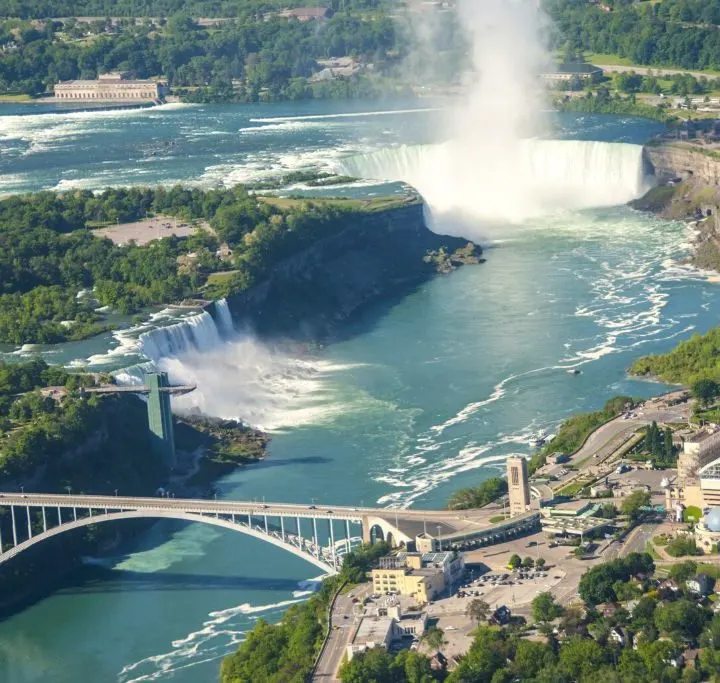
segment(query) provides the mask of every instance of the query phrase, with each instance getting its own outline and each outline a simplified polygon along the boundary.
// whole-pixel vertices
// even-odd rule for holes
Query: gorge
[[[548,211],[539,210],[528,220],[486,222],[475,217],[444,214],[442,228],[479,241],[485,247],[484,265],[459,269],[448,277],[410,277],[392,298],[365,299],[396,272],[410,275],[402,256],[405,245],[421,256],[424,250],[413,245],[415,218],[402,221],[405,228],[350,257],[352,242],[346,235],[343,250],[324,253],[336,266],[325,273],[318,258],[305,256],[251,301],[228,301],[236,333],[230,333],[223,306],[206,316],[190,309],[167,311],[143,323],[89,340],[33,349],[2,347],[3,354],[16,359],[35,352],[54,362],[115,372],[152,359],[179,379],[198,383],[198,391],[176,402],[176,410],[201,409],[220,418],[242,417],[272,434],[267,459],[218,481],[218,497],[293,501],[442,507],[452,491],[495,475],[509,453],[528,454],[531,434],[553,431],[558,422],[576,411],[599,408],[610,396],[659,394],[663,386],[627,378],[625,370],[637,356],[670,349],[678,340],[714,326],[720,307],[716,289],[700,273],[680,264],[688,250],[684,225],[619,206]],[[86,562],[71,583],[0,624],[0,677],[13,683],[40,682],[52,671],[56,680],[167,681],[186,683],[215,678],[220,661],[259,618],[278,619],[289,604],[305,598],[315,574],[305,563],[259,543],[214,530],[163,522],[135,541]],[[144,183],[229,184],[300,166],[332,170],[394,147],[437,144],[435,111],[411,112],[409,103],[384,103],[374,111],[365,104],[304,104],[294,105],[166,108],[119,114],[55,114],[43,124],[37,114],[1,116],[4,191],[103,186],[132,179]],[[593,143],[616,142],[640,145],[662,129],[657,124],[634,118],[566,114],[555,119],[558,138],[592,142],[572,156],[537,155],[550,178],[569,177],[569,157],[597,195],[640,191],[642,163],[635,146],[606,149]],[[296,304],[308,314],[289,318],[280,303],[294,282],[310,283],[332,304],[347,294],[354,314],[340,322],[334,315],[312,316],[312,305],[298,288]],[[405,193],[402,184],[365,179],[344,188],[301,190],[317,196]],[[175,136],[177,158],[140,161],[135,142]],[[258,314],[261,299],[279,315],[271,326]],[[464,205],[481,206],[487,197],[479,184]],[[248,311],[255,330],[243,328],[243,311]],[[421,205],[399,209],[416,217]],[[97,641],[115,644],[98,652]],[[305,343],[317,333],[323,344]],[[602,172],[592,159],[604,159]]]

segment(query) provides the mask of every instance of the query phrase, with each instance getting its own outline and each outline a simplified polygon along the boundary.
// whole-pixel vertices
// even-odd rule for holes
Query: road
[[[692,71],[681,69],[658,67],[629,66],[621,65],[608,65],[596,64],[607,73],[615,73],[634,72],[643,75],[647,75],[650,70],[654,75],[660,77],[666,75],[689,74],[697,78],[707,78],[712,79],[717,77],[716,74],[699,71]]]
[[[570,480],[575,479],[585,470],[600,463],[611,455],[617,450],[639,429],[645,427],[654,421],[658,423],[669,423],[686,422],[689,416],[690,407],[688,403],[671,406],[666,405],[667,399],[676,396],[682,392],[676,392],[668,395],[648,400],[633,411],[634,418],[625,419],[621,416],[601,426],[591,434],[585,443],[572,457],[569,463],[575,466],[578,471],[570,471],[553,486],[554,490],[559,490],[568,484]]]
[[[151,516],[153,511],[170,511],[206,515],[232,515],[261,517],[308,518],[330,520],[348,520],[354,522],[367,522],[371,526],[381,521],[392,527],[398,526],[401,532],[413,538],[426,527],[432,532],[439,528],[443,540],[493,527],[489,520],[494,513],[492,509],[464,510],[460,511],[407,509],[395,510],[384,508],[356,507],[248,501],[189,499],[161,497],[140,497],[61,494],[13,493],[0,493],[0,507],[12,505],[25,507],[70,508],[116,511],[138,511]],[[538,513],[531,512],[513,519],[516,524]]]
[[[355,617],[355,607],[352,601],[354,596],[360,600],[370,592],[371,585],[363,584],[344,594],[340,594],[335,603],[331,616],[329,637],[324,647],[312,680],[327,683],[338,681],[337,672],[342,662],[348,645],[357,626],[357,621]]]

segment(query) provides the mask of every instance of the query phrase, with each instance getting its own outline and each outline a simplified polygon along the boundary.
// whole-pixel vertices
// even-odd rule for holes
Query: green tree
[[[642,514],[642,508],[646,508],[650,505],[651,499],[650,492],[643,490],[636,490],[624,499],[621,505],[621,512],[625,515],[629,516],[635,522]]]
[[[718,383],[711,379],[703,378],[705,379],[700,379],[693,383],[691,389],[694,397],[704,406],[708,406],[713,402],[720,392],[720,388]]]
[[[513,554],[510,558],[508,562],[508,567],[512,569],[516,569],[521,566],[522,562],[521,557],[517,554]]]
[[[342,683],[366,683],[370,681],[377,683],[405,683],[404,671],[399,677],[398,667],[394,667],[394,657],[383,648],[375,647],[355,656],[341,667],[339,674]],[[251,676],[246,679],[238,678],[238,681],[247,680],[252,681],[260,679]],[[230,679],[227,683],[233,683]]]
[[[673,602],[659,605],[655,611],[654,618],[655,624],[660,631],[686,638],[698,637],[706,622],[706,615],[702,608],[692,602],[683,599]]]
[[[478,627],[474,640],[466,655],[461,659],[456,669],[452,671],[446,680],[449,683],[465,683],[471,681],[485,681],[490,682],[497,671],[503,668],[507,660],[507,648],[502,632],[497,629],[486,627]]]
[[[423,642],[432,650],[441,650],[446,641],[445,640],[443,630],[437,627],[432,627],[427,631],[423,637]]]
[[[528,681],[534,679],[540,671],[555,664],[557,660],[553,650],[546,644],[522,639],[517,643],[512,659],[511,670],[515,677],[523,681]]]
[[[683,583],[692,577],[697,573],[697,563],[691,560],[677,563],[670,566],[668,572],[670,577],[680,583]]]
[[[470,602],[466,608],[466,616],[473,620],[474,622],[478,623],[486,621],[490,614],[491,609],[489,604],[485,601],[476,597]]]
[[[564,643],[560,650],[559,657],[559,664],[561,669],[574,680],[581,679],[590,674],[606,661],[606,652],[597,642],[575,636]]]
[[[547,623],[562,615],[563,609],[555,600],[554,596],[549,592],[542,592],[533,599],[531,605],[531,611],[533,619],[537,622]]]
[[[507,481],[499,477],[493,477],[480,484],[478,487],[461,489],[453,493],[448,501],[447,508],[451,510],[456,510],[478,508],[485,506],[499,498],[507,492]]]
[[[534,560],[530,557],[529,556],[524,558],[523,559],[521,564],[522,568],[528,569],[533,567],[534,565]]]

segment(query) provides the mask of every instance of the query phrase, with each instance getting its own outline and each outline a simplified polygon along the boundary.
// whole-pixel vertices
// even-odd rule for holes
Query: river
[[[599,408],[606,399],[621,392],[643,397],[663,391],[662,385],[628,379],[624,370],[638,355],[667,350],[680,340],[715,325],[720,308],[718,289],[698,273],[679,264],[689,248],[687,228],[616,206],[547,215],[487,232],[487,263],[433,279],[408,295],[367,309],[334,343],[300,357],[244,336],[207,348],[189,348],[178,357],[157,359],[176,378],[198,381],[198,392],[186,398],[213,414],[244,417],[270,430],[273,437],[267,461],[238,471],[218,484],[222,497],[351,504],[442,506],[451,492],[499,472],[508,453],[530,453],[529,438],[539,430],[553,431],[561,420],[576,411]],[[227,531],[162,522],[113,557],[95,558],[70,584],[0,624],[0,679],[5,683],[166,681],[192,683],[216,680],[220,658],[231,651],[258,618],[278,619],[287,605],[303,598],[318,570],[303,561],[263,543]],[[112,183],[186,181],[203,185],[241,181],[267,173],[269,168],[329,167],[400,144],[431,143],[435,111],[406,112],[418,103],[310,104],[240,107],[176,106],[134,112],[38,114],[38,108],[9,108],[0,120],[2,191],[100,186]],[[642,142],[659,129],[658,124],[626,117],[572,115],[557,118],[558,136],[580,140]],[[118,368],[142,360],[142,346],[110,336],[41,352],[60,363],[92,361],[97,367]],[[397,190],[365,182],[351,192],[374,193]],[[144,157],[143,144],[157,154]]]

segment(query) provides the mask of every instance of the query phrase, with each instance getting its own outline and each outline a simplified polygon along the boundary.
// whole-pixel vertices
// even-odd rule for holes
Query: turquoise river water
[[[670,349],[677,341],[716,325],[720,304],[718,287],[680,263],[688,251],[688,228],[613,205],[600,208],[575,208],[489,228],[468,216],[459,230],[487,244],[487,263],[431,280],[403,298],[376,305],[347,327],[341,339],[309,355],[295,356],[244,336],[205,348],[201,344],[155,360],[177,378],[197,381],[199,391],[185,399],[216,415],[243,417],[270,430],[273,437],[267,461],[238,471],[218,485],[224,497],[351,504],[442,506],[451,492],[499,472],[508,453],[530,453],[529,438],[539,430],[550,432],[574,411],[594,409],[614,394],[652,395],[663,386],[629,379],[624,370],[638,355]],[[0,623],[0,680],[4,683],[210,682],[216,679],[220,658],[232,650],[258,618],[278,619],[286,606],[306,597],[318,570],[292,555],[228,531],[162,522],[113,557],[92,558],[72,583]],[[111,184],[189,182],[210,186],[260,178],[278,167],[347,169],[397,180],[414,175],[421,156],[400,147],[392,164],[383,156],[403,145],[438,142],[433,134],[436,112],[413,102],[234,107],[170,106],[135,111],[47,112],[25,106],[0,110],[0,193],[47,188],[96,188]],[[630,148],[575,146],[537,151],[538,172],[560,179],[586,174],[593,184],[634,193],[642,171]],[[52,361],[118,369],[144,359],[136,336],[116,334],[56,349],[36,349]],[[574,140],[641,143],[660,129],[656,124],[633,118],[568,115],[557,119],[557,137]],[[344,191],[366,194],[400,191],[397,183],[383,187],[367,180]],[[3,353],[23,356],[32,350],[6,348]],[[152,326],[173,321],[158,315]]]

